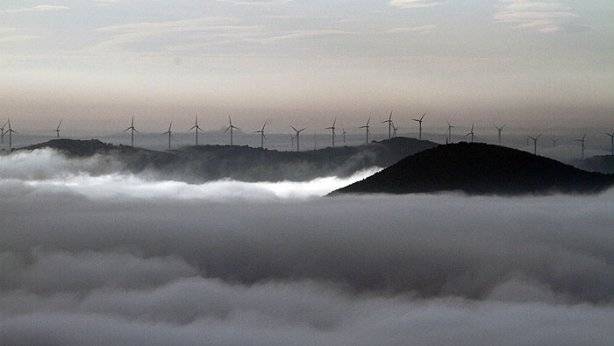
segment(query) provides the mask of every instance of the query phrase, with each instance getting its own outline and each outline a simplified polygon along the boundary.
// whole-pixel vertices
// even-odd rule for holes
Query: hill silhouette
[[[170,151],[157,151],[104,143],[97,140],[80,140],[58,139],[19,149],[28,150],[51,148],[61,152],[68,157],[81,158],[96,155],[110,156],[124,165],[127,170],[133,173],[147,172],[158,176],[192,182],[199,182],[227,178],[245,181],[272,181],[291,180],[298,181],[333,175],[344,177],[363,169],[374,167],[387,167],[410,155],[437,146],[436,143],[408,138],[398,137],[392,139],[360,146],[328,148],[312,151],[295,152],[271,150],[241,146],[206,145],[184,147]]]
[[[426,193],[449,191],[456,191],[474,195],[494,194],[499,195],[544,194],[557,192],[572,193],[594,193],[602,191],[614,183],[614,176],[584,171],[551,159],[533,155],[529,153],[505,147],[478,143],[463,143],[444,145],[415,154],[364,180],[335,191],[331,195],[347,193],[389,193],[393,194]]]
[[[598,172],[606,174],[614,174],[614,155],[603,155],[601,156],[594,156],[586,159],[573,162],[574,166],[589,171],[594,172]]]

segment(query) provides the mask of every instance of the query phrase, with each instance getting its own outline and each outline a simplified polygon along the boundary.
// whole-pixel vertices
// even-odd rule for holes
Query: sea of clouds
[[[5,345],[375,345],[609,345],[614,336],[614,190],[596,196],[494,197],[469,197],[457,194],[320,197],[327,193],[372,173],[363,171],[348,179],[325,177],[308,182],[254,183],[223,181],[194,185],[125,174],[105,159],[70,160],[47,150],[0,157],[0,344]]]

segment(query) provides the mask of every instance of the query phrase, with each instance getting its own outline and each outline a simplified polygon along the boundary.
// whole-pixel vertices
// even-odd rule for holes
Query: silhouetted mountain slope
[[[603,190],[614,183],[614,177],[597,173],[587,172],[545,157],[536,156],[526,152],[499,146],[474,143],[460,143],[441,146],[421,152],[406,158],[394,165],[366,179],[336,191],[332,194],[349,193],[390,193],[394,194],[421,193],[448,191],[458,191],[470,194],[498,194],[503,195],[526,194],[545,194],[553,192],[580,193],[595,193]]]
[[[614,174],[614,155],[605,155],[603,156],[596,156],[582,160],[580,160],[573,162],[574,166],[589,171],[594,172],[598,172],[606,174]]]
[[[18,149],[21,150],[33,150],[47,148],[58,150],[69,156],[78,156],[83,157],[106,153],[119,147],[117,147],[111,144],[104,143],[96,139],[89,140],[55,139],[50,141],[33,145]]]
[[[184,147],[176,150],[164,152],[107,144],[94,140],[85,141],[69,140],[55,140],[24,148],[19,150],[31,150],[43,148],[52,148],[62,152],[69,157],[85,157],[97,154],[110,156],[124,164],[127,170],[134,173],[147,172],[169,178],[190,181],[202,181],[228,178],[249,181],[305,180],[328,175],[348,176],[362,169],[373,167],[387,167],[407,156],[436,146],[436,143],[407,138],[395,138],[362,146],[329,148],[314,151],[290,152],[253,148],[245,146],[220,146],[212,145]]]

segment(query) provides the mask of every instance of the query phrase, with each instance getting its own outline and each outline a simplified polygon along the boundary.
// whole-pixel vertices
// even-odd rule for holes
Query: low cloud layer
[[[304,181],[268,182],[244,182],[228,179],[199,184],[193,184],[178,180],[158,180],[159,173],[153,170],[148,170],[139,175],[131,174],[123,164],[109,155],[95,155],[91,157],[70,159],[52,149],[44,149],[30,152],[21,152],[0,157],[0,184],[7,194],[18,196],[34,192],[50,192],[73,193],[93,199],[126,198],[148,199],[155,198],[217,200],[234,199],[257,200],[270,200],[292,198],[305,198],[323,196],[335,190],[363,179],[377,172],[380,168],[372,168],[360,171],[348,177],[340,178],[333,176]]]
[[[0,164],[0,218],[0,343],[38,345],[114,344],[185,345],[203,344],[244,345],[326,344],[331,345],[403,345],[407,344],[510,345],[607,345],[614,336],[610,326],[614,313],[614,277],[613,190],[597,196],[553,196],[534,198],[467,197],[453,194],[324,198],[308,195],[262,198],[237,182],[224,182],[216,197],[200,191],[198,185],[168,193],[143,196],[134,193],[110,194],[74,187],[73,175],[27,173],[35,168],[23,169],[23,179]],[[101,184],[112,191],[138,183],[164,184],[119,174]],[[205,194],[202,198],[176,198],[183,194]],[[322,190],[327,183],[309,182]],[[271,183],[271,191],[285,187]]]

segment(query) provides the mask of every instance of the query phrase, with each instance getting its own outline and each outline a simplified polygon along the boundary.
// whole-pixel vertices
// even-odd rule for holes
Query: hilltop
[[[575,161],[574,166],[587,171],[598,172],[606,174],[614,174],[614,155],[604,155],[600,156],[596,156],[582,160]]]
[[[413,155],[366,179],[336,191],[332,194],[355,193],[389,193],[393,194],[426,193],[449,191],[456,191],[474,195],[494,194],[499,195],[546,194],[555,192],[574,193],[594,193],[602,191],[614,183],[614,176],[597,173],[587,172],[548,158],[538,156],[522,151],[505,147],[478,143],[460,143],[440,146]]]
[[[271,150],[241,146],[206,145],[184,147],[170,151],[157,151],[105,143],[95,140],[80,140],[58,139],[19,149],[30,150],[49,148],[56,150],[71,158],[82,158],[97,155],[109,156],[123,164],[127,170],[133,173],[147,172],[163,177],[187,181],[196,182],[226,178],[248,181],[304,180],[324,176],[336,175],[341,177],[350,175],[362,169],[374,167],[387,167],[410,155],[437,146],[434,142],[417,140],[410,138],[398,137],[391,139],[360,146],[328,148],[312,151],[295,152]]]

